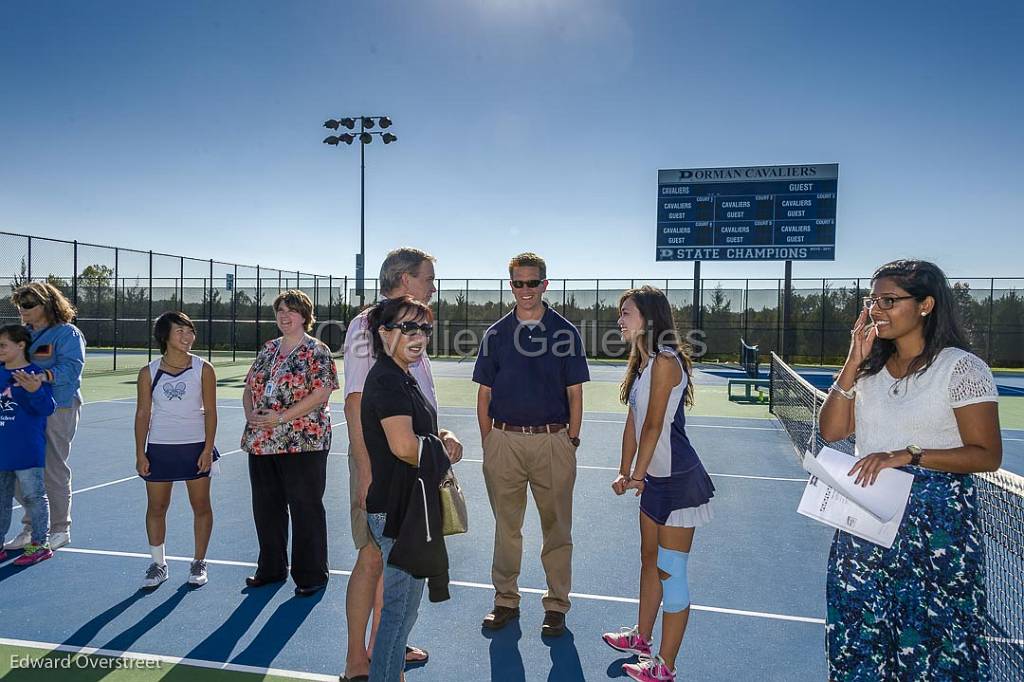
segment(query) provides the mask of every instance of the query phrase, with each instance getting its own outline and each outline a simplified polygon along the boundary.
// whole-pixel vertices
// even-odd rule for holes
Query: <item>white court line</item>
[[[46,649],[62,652],[141,661],[156,661],[173,665],[179,664],[202,668],[235,672],[257,674],[263,676],[276,676],[296,679],[315,680],[326,682],[336,682],[338,676],[272,668],[268,668],[163,655],[105,649],[85,646],[76,646],[27,640],[0,638],[0,645],[29,648]]]
[[[790,478],[732,474],[712,473],[708,472],[710,476],[718,477],[737,478],[743,479],[764,480],[807,483],[807,478]],[[611,471],[618,471],[618,468],[614,467],[587,465],[581,465],[577,464],[577,469],[585,469]],[[479,459],[474,459],[464,458],[459,462],[470,462],[482,464],[483,460]]]
[[[707,606],[691,604],[691,608],[694,610],[766,619],[824,625],[825,619],[818,618]],[[152,559],[150,554],[141,553],[85,549],[66,546],[56,551],[84,554],[127,558]],[[570,592],[569,597],[583,600],[632,604],[639,604],[638,598]],[[453,580],[448,584],[456,586],[493,591],[493,584]],[[207,564],[254,568],[258,566],[255,562],[243,562],[211,559],[207,559]],[[546,593],[546,589],[519,587],[520,592],[524,593],[542,595]],[[194,559],[187,557],[167,556],[165,560],[189,563]],[[331,575],[350,576],[352,571],[332,569],[328,571]]]

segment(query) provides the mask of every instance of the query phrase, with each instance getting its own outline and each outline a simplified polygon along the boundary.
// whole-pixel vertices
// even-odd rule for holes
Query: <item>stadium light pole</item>
[[[339,135],[330,135],[323,140],[324,144],[336,146],[343,142],[349,146],[358,139],[360,146],[360,247],[356,262],[356,292],[360,300],[360,307],[365,306],[365,283],[364,279],[365,249],[365,146],[373,142],[373,136],[378,134],[385,145],[395,142],[398,138],[392,132],[383,132],[392,126],[392,120],[387,116],[374,116],[343,117],[338,119],[329,119],[323,123],[323,127],[336,131],[343,127],[349,130],[354,130],[357,120],[359,124],[359,134],[351,133],[343,133]],[[372,129],[378,126],[382,130],[376,131]]]

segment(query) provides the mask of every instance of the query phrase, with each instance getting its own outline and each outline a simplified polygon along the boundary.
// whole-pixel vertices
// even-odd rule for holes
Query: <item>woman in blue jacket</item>
[[[50,506],[50,547],[56,549],[70,542],[71,470],[68,463],[72,443],[77,429],[82,403],[81,382],[85,356],[85,340],[80,330],[71,323],[76,314],[75,309],[58,288],[51,284],[34,282],[21,286],[13,292],[11,300],[17,307],[22,322],[31,332],[30,361],[44,372],[44,381],[52,391],[57,410],[46,421],[45,486]],[[24,528],[5,549],[20,549],[31,542],[33,527],[27,512],[23,519]],[[17,499],[23,503],[23,496],[18,492]]]

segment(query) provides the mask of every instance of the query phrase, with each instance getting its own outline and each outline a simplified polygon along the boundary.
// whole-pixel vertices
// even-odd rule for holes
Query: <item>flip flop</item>
[[[369,682],[369,675],[359,675],[351,677],[347,677],[342,674],[339,678],[339,682]]]
[[[405,652],[405,661],[408,663],[426,663],[429,659],[429,653],[427,650],[417,647],[407,645]]]

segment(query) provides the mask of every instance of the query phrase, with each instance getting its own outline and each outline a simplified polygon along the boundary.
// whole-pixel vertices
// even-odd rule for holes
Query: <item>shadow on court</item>
[[[185,658],[213,661],[228,661],[238,643],[277,593],[287,583],[279,583],[245,591],[245,598],[222,624],[187,654]],[[172,679],[173,672],[163,679]]]
[[[231,663],[260,667],[269,667],[285,647],[295,633],[310,614],[316,605],[320,603],[328,590],[324,589],[309,597],[293,597],[280,604],[246,648],[233,659]]]
[[[491,677],[492,682],[525,682],[525,669],[521,653],[519,649],[519,642],[523,636],[519,622],[517,618],[501,630],[494,630],[482,629],[482,636],[489,641],[489,652]]]

